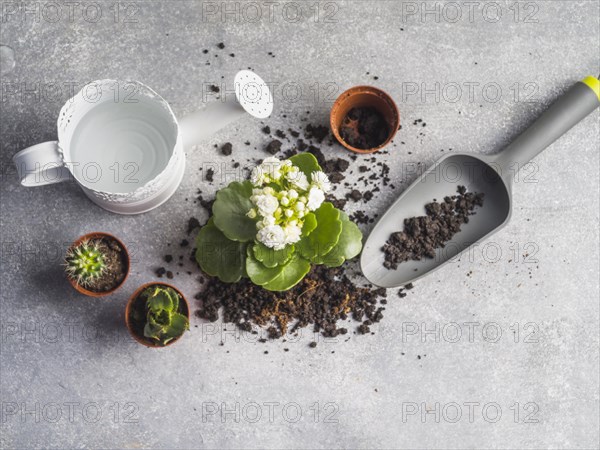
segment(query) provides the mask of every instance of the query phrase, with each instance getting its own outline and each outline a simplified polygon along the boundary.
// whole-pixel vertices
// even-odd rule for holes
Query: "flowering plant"
[[[252,171],[250,181],[231,182],[228,187],[218,191],[213,208],[213,215],[199,233],[197,240],[196,260],[203,271],[226,282],[236,282],[247,276],[254,283],[272,291],[283,291],[291,288],[304,278],[313,264],[324,264],[330,267],[336,267],[359,254],[362,248],[362,233],[346,214],[325,201],[325,195],[332,188],[329,180],[312,154],[302,153],[283,161],[273,157],[266,159]]]

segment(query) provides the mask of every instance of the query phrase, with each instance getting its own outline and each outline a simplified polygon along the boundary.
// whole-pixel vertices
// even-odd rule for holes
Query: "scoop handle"
[[[547,110],[539,118],[496,157],[494,162],[498,171],[503,178],[509,180],[526,164],[592,112],[600,106],[600,82],[597,78],[589,76],[574,85]]]

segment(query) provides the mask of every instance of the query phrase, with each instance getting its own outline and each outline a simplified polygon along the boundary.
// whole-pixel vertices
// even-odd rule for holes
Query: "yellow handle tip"
[[[592,89],[598,98],[599,102],[600,100],[600,79],[599,81],[596,77],[590,76],[588,76],[582,80],[582,82]]]

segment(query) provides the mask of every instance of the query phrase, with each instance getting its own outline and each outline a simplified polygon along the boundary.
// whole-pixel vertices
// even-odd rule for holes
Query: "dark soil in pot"
[[[340,131],[340,135],[345,142],[354,148],[363,149],[370,149],[378,147],[384,143],[388,138],[390,134],[389,126],[381,113],[373,107],[355,107],[350,110],[344,119]]]
[[[105,255],[106,269],[103,275],[96,280],[93,281],[85,288],[94,292],[105,292],[113,290],[121,284],[127,275],[128,269],[128,264],[126,252],[116,240],[106,237],[102,238],[93,240],[98,243],[101,252]]]

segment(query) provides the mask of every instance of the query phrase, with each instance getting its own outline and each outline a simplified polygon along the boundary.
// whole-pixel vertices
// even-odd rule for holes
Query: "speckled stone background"
[[[56,116],[63,103],[86,82],[100,78],[137,79],[160,91],[180,118],[216,99],[202,94],[208,84],[230,83],[237,70],[250,67],[275,86],[275,112],[265,123],[276,129],[299,128],[309,122],[325,124],[335,96],[355,84],[373,84],[387,90],[398,103],[404,125],[388,155],[377,156],[390,165],[394,188],[385,187],[368,206],[370,215],[382,213],[416,176],[415,164],[429,165],[446,151],[498,152],[575,80],[600,73],[599,1],[539,1],[407,2],[378,1],[267,2],[2,2],[0,25],[1,89],[1,391],[1,448],[597,448],[599,444],[599,238],[599,115],[598,110],[521,171],[514,187],[514,213],[509,226],[462,258],[423,280],[402,300],[391,289],[384,320],[373,328],[374,334],[326,341],[307,331],[287,342],[257,343],[256,337],[193,319],[191,332],[172,348],[156,351],[137,345],[126,332],[123,314],[128,296],[141,284],[153,280],[164,254],[185,255],[186,263],[172,281],[192,300],[200,288],[187,257],[190,248],[179,249],[189,216],[205,220],[206,212],[193,202],[198,187],[209,197],[225,182],[219,172],[210,184],[198,169],[212,163],[231,171],[232,159],[243,163],[266,156],[260,122],[247,116],[189,152],[185,180],[170,201],[155,211],[136,217],[117,216],[96,208],[72,182],[35,189],[19,187],[10,158],[28,145],[56,138]],[[61,272],[60,259],[69,241],[93,229],[113,232],[128,244],[135,258],[129,279],[118,293],[106,299],[87,299],[73,292]],[[233,142],[233,157],[221,157],[212,145]],[[349,156],[340,146],[322,147],[331,156]],[[363,159],[357,159],[347,180],[354,182]],[[368,207],[349,202],[349,212]],[[427,127],[412,125],[421,118]]]

